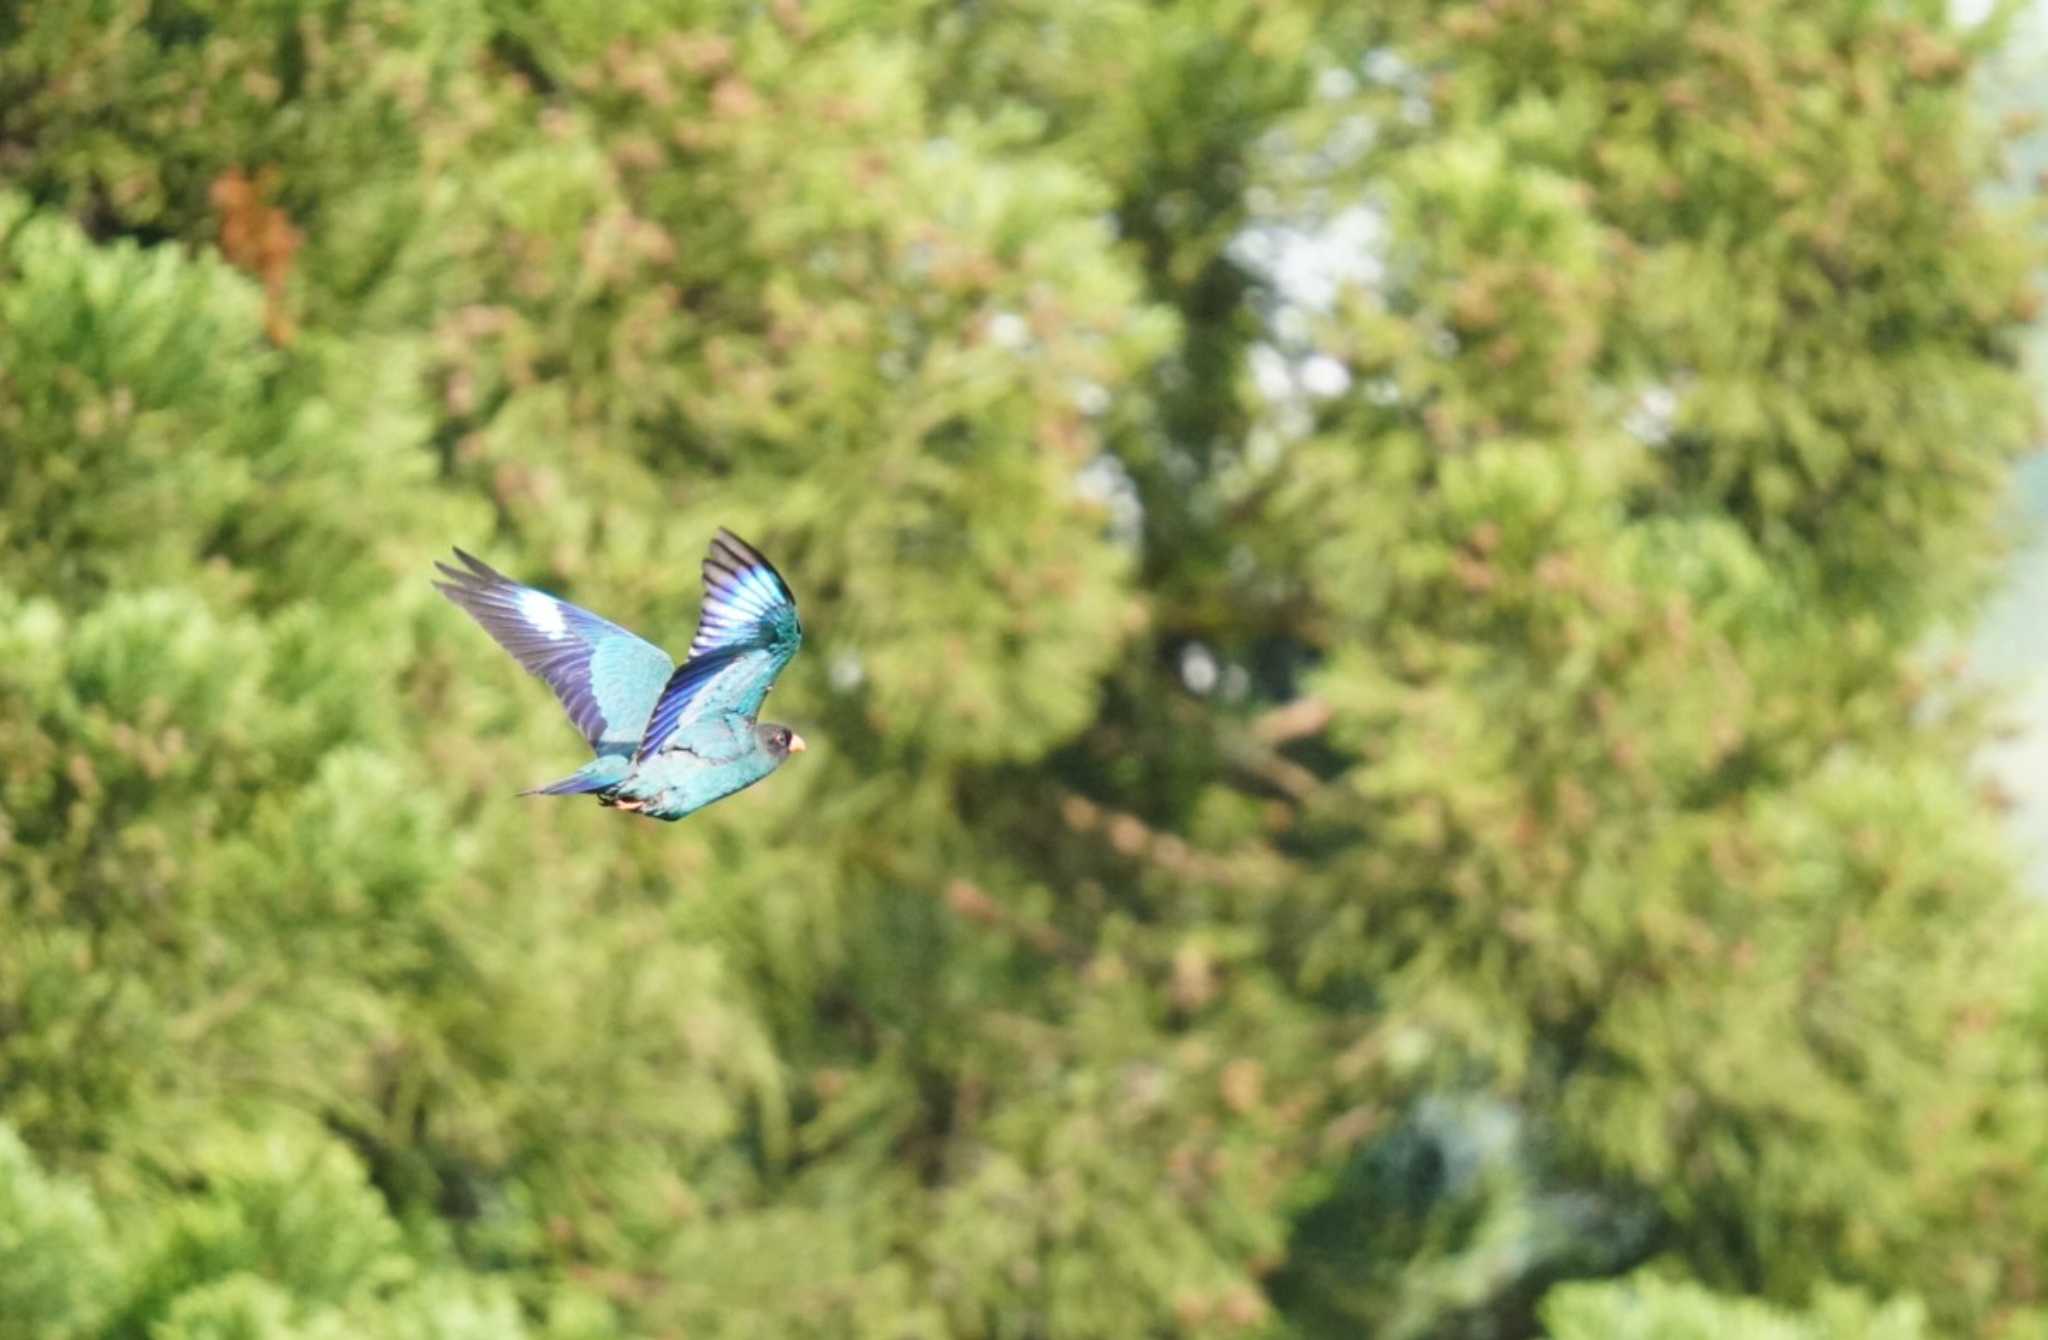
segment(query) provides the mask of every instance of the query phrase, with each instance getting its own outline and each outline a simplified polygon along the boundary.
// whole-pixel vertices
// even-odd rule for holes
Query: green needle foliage
[[[1143,1336],[1795,1338],[2048,1335],[2048,1093],[2039,924],[1968,767],[1985,715],[1929,646],[1966,618],[1995,561],[2007,470],[2038,427],[2018,353],[2036,313],[2028,219],[1984,200],[2003,169],[1969,79],[2003,27],[1955,28],[1937,3],[1020,3],[110,0],[0,10],[0,1337],[1117,1340]],[[774,701],[814,748],[772,781],[674,827],[510,793],[573,767],[576,743],[546,695],[429,587],[450,544],[682,649],[704,543],[720,523],[759,543],[797,589],[809,640]]]

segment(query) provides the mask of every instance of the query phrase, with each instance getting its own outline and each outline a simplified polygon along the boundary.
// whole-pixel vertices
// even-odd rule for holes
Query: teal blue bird
[[[703,562],[704,601],[694,639],[682,664],[640,637],[567,601],[511,580],[457,547],[461,569],[439,562],[436,588],[461,607],[529,672],[548,683],[596,756],[568,777],[521,794],[596,795],[603,805],[667,821],[675,821],[766,777],[806,744],[791,728],[755,719],[773,683],[803,640],[793,595],[779,573],[757,550],[720,527]]]

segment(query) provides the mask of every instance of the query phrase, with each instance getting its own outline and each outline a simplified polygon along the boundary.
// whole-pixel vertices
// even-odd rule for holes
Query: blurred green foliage
[[[2025,218],[1980,202],[2000,163],[1967,79],[2001,28],[1954,29],[1936,4],[1029,2],[1012,5],[103,0],[0,7],[0,1333],[0,1337],[1313,1337],[2037,1335],[2048,1235],[2048,1015],[2038,910],[2018,899],[1988,799],[1967,774],[1983,714],[1924,651],[1987,579],[2007,468],[2037,427],[2016,352],[2036,309]],[[800,594],[809,640],[776,701],[817,747],[771,782],[673,828],[509,794],[574,760],[548,697],[430,591],[428,562],[454,542],[680,649],[704,542],[723,522],[769,551]]]

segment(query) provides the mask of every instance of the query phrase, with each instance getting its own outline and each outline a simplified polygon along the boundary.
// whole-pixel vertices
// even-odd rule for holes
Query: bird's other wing
[[[437,588],[465,611],[530,673],[547,682],[591,747],[601,753],[628,748],[639,740],[675,664],[664,651],[624,629],[573,604],[514,581],[459,548],[454,551],[461,569],[439,562]]]
[[[718,529],[701,567],[705,594],[698,627],[686,660],[725,648],[764,648],[779,655],[778,670],[793,656],[802,639],[794,597],[778,571],[759,552],[725,528]]]
[[[654,709],[636,756],[643,759],[656,753],[678,731],[692,722],[714,716],[735,716],[752,721],[773,683],[801,645],[802,633],[792,593],[775,568],[745,541],[721,527],[713,540],[703,564],[704,605],[687,660],[673,672]]]

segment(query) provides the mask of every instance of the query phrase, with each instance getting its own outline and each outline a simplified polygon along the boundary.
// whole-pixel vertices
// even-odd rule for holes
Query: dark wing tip
[[[770,566],[758,550],[726,527],[720,526],[716,531],[708,549],[706,560],[707,565],[716,560],[736,569],[757,565]]]
[[[770,575],[785,601],[794,606],[794,594],[778,570],[760,551],[726,527],[719,525],[710,544],[702,566],[702,575],[707,590],[715,589],[720,579],[737,581],[748,568],[760,568]]]
[[[461,567],[437,560],[434,564],[436,571],[446,581],[435,581],[436,587],[451,598],[486,596],[509,589],[515,589],[520,585],[457,545],[452,550]]]
[[[439,573],[453,581],[462,582],[472,582],[477,579],[479,561],[466,551],[458,547],[453,547],[452,552],[460,567],[440,559],[434,560],[434,567]]]
[[[452,551],[474,577],[490,583],[503,584],[511,584],[505,576],[472,554],[456,545]]]

